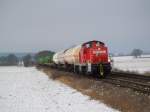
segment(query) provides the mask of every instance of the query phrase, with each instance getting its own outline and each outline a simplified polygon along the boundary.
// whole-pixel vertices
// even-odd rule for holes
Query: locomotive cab
[[[102,63],[107,63],[108,61],[108,56],[107,47],[105,47],[104,43],[97,41],[89,41],[91,42],[84,43],[82,46],[80,53],[80,59],[81,63],[89,63],[96,64],[100,63],[104,62]]]

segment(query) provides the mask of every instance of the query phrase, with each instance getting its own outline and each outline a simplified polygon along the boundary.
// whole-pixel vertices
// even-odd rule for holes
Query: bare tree
[[[31,66],[33,66],[32,57],[30,54],[27,54],[27,55],[23,57],[24,66],[26,67]]]
[[[140,49],[133,49],[132,53],[130,54],[133,56],[136,58],[137,58],[142,55],[143,51]]]
[[[7,60],[10,65],[17,65],[18,64],[18,60],[17,56],[13,55],[15,54],[10,54],[7,56]]]
[[[18,63],[18,59],[16,55],[14,54],[9,54],[8,56],[4,56],[0,57],[0,65],[3,66],[8,66],[17,65]]]

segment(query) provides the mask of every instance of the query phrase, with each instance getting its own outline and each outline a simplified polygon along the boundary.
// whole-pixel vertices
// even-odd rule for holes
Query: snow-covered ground
[[[121,70],[128,71],[133,71],[141,73],[148,72],[150,72],[150,55],[143,55],[142,58],[134,58],[133,56],[129,56],[115,57],[112,58],[114,62],[113,63],[113,67]]]
[[[89,100],[91,99],[87,96],[83,95],[79,92],[59,82],[49,79],[44,73],[39,71],[35,68],[33,67],[29,68],[19,67],[0,67],[0,112],[114,112],[118,111],[111,108],[104,104],[94,100]]]

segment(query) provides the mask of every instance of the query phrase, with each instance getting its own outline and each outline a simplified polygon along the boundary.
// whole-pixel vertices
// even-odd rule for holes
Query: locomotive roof
[[[85,43],[82,44],[82,46],[86,44],[94,42],[98,42],[103,45],[105,45],[103,42],[95,40],[91,41],[89,41]]]

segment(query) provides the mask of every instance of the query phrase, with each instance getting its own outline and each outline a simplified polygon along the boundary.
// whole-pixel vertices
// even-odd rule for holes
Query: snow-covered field
[[[0,67],[0,112],[114,112],[118,111],[109,107],[104,104],[94,100],[89,100],[91,99],[87,96],[83,95],[75,90],[59,82],[51,80],[43,73],[37,70],[33,67],[29,68],[19,67]]]
[[[134,58],[133,56],[129,56],[115,57],[112,58],[114,62],[113,63],[113,67],[121,70],[128,71],[133,71],[141,73],[148,72],[150,72],[150,58],[147,57],[150,57],[150,55],[144,55],[146,56],[142,56],[142,58]]]

